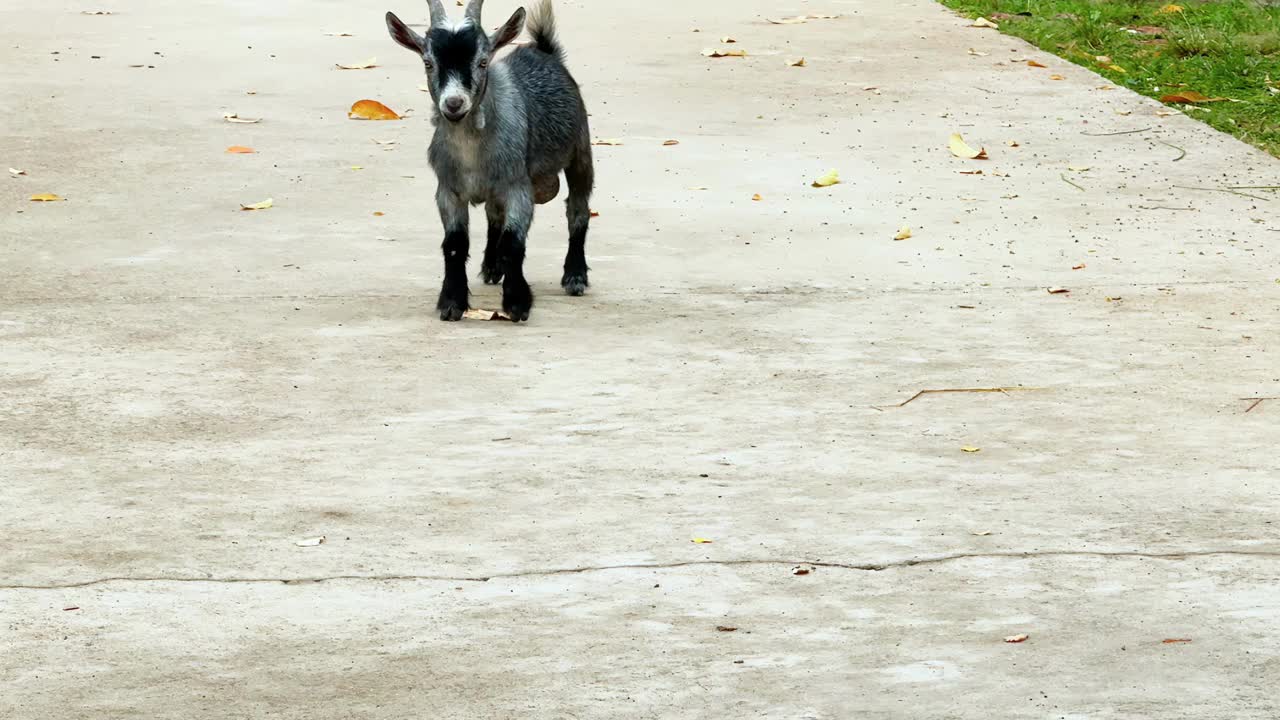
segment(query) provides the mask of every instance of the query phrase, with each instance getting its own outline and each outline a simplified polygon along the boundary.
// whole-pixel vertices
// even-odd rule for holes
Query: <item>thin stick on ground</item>
[[[1229,189],[1234,190],[1280,190],[1280,186],[1273,185],[1271,186],[1225,186]]]
[[[1262,201],[1270,201],[1270,198],[1266,198],[1238,191],[1238,190],[1227,188],[1214,188],[1198,187],[1174,185],[1174,188],[1191,190],[1219,192],[1232,194]]]
[[[1068,184],[1076,188],[1081,191],[1086,191],[1085,188],[1069,179],[1065,174],[1060,174],[1061,179]]]
[[[996,393],[1007,394],[1011,392],[1040,390],[1044,388],[1032,387],[988,387],[986,388],[962,388],[928,389],[922,390],[901,403],[887,406],[872,406],[877,409],[894,408],[902,407],[925,395],[934,394],[965,393]]]
[[[1113,132],[1099,133],[1081,132],[1081,135],[1099,137],[1133,134],[1146,132],[1152,129],[1151,127],[1148,127],[1139,129]]]
[[[1156,142],[1180,151],[1180,155],[1172,160],[1172,162],[1176,162],[1181,160],[1186,157],[1187,151],[1181,147],[1172,144],[1161,140],[1156,140]]]
[[[1265,401],[1270,400],[1276,400],[1280,398],[1272,397],[1261,397],[1257,398],[1241,398],[1240,401],[1252,401],[1249,407],[1243,412],[1249,413]]]

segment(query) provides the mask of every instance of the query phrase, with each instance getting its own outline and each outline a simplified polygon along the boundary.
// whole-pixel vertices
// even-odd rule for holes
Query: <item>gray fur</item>
[[[519,47],[502,59],[493,59],[494,52],[516,37],[526,17],[522,7],[491,37],[479,31],[483,0],[470,0],[462,27],[450,26],[436,0],[431,0],[433,29],[426,37],[417,36],[389,12],[387,20],[392,37],[403,46],[420,51],[428,68],[435,130],[429,149],[429,161],[438,179],[437,202],[445,232],[446,280],[439,307],[443,319],[456,319],[467,306],[465,271],[459,276],[457,253],[468,246],[467,205],[485,204],[491,229],[481,273],[489,283],[503,277],[504,306],[516,321],[526,319],[533,299],[523,276],[524,245],[533,217],[534,203],[550,201],[560,185],[556,176],[564,171],[569,187],[567,210],[571,244],[562,284],[570,295],[581,295],[588,283],[583,245],[589,222],[593,174],[588,116],[577,85],[563,63],[564,53],[555,35],[554,16],[547,0],[528,16],[528,29],[535,42],[534,47]],[[477,61],[464,99],[460,74],[448,74],[431,46],[433,36],[447,48],[457,35],[437,36],[441,33],[475,33],[467,36],[476,46]],[[453,100],[447,110],[441,94],[446,85]],[[444,61],[457,64],[456,52]]]

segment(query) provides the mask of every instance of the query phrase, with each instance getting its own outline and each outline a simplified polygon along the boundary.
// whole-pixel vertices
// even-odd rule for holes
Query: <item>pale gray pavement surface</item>
[[[1276,160],[1124,90],[921,0],[710,1],[695,3],[560,2],[558,14],[599,135],[626,143],[599,149],[590,295],[567,299],[556,286],[566,236],[560,202],[540,209],[527,267],[539,299],[530,324],[440,323],[432,310],[441,274],[419,63],[384,36],[382,11],[425,17],[419,1],[54,2],[0,7],[0,163],[29,173],[0,181],[0,358],[0,718],[1273,718],[1280,715],[1279,401],[1249,407],[1238,398],[1280,396],[1280,254],[1276,202],[1172,187],[1277,184]],[[401,123],[350,122],[344,110],[364,96],[417,112]],[[1043,390],[1002,395],[938,395],[886,410],[921,389],[1020,385]],[[986,163],[951,158],[945,140],[956,129],[992,154]],[[699,52],[732,34],[751,57],[710,61]],[[763,17],[838,12],[835,21],[771,27]],[[807,183],[834,166],[845,183],[819,191]],[[332,66],[377,55],[381,68],[346,72]],[[474,304],[495,307],[497,290],[474,283]],[[257,126],[224,123],[223,111],[264,118]],[[514,3],[494,0],[486,18],[495,26]],[[797,561],[844,564],[791,575]],[[60,193],[65,203],[28,203],[36,192]],[[328,544],[300,549],[295,540],[324,534]],[[257,147],[257,155],[225,155],[232,143]],[[271,211],[237,210],[272,196]],[[1146,134],[1083,136],[1151,126]]]

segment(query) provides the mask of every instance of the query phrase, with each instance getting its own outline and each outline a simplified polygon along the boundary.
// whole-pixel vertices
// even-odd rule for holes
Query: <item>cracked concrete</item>
[[[527,270],[539,298],[531,324],[439,323],[431,311],[441,272],[417,64],[385,38],[381,5],[360,1],[131,3],[107,17],[58,1],[1,8],[5,163],[29,173],[0,183],[0,488],[0,717],[7,718],[932,718],[1273,718],[1280,714],[1280,555],[1276,407],[1240,398],[1280,397],[1276,202],[1174,187],[1267,183],[1277,161],[1185,117],[1156,117],[1157,105],[1004,36],[971,28],[931,2],[558,3],[565,37],[598,134],[625,144],[599,148],[589,296],[569,299],[555,289],[564,243],[559,210],[541,209]],[[363,96],[419,111],[402,123],[348,122],[344,109]],[[944,147],[955,130],[993,155],[976,177]],[[926,396],[893,409],[922,388],[1041,387],[1037,393]],[[698,52],[730,33],[750,57],[710,61]],[[762,17],[831,11],[840,20],[771,27]],[[344,73],[331,65],[377,55],[381,68]],[[833,166],[845,182],[817,191],[807,181]],[[258,126],[222,123],[222,111],[265,118]],[[269,197],[273,210],[243,214],[238,205]],[[475,305],[495,306],[494,289],[474,286]],[[66,203],[27,203],[35,192],[58,192]],[[223,155],[231,143],[257,147],[258,155]],[[1087,136],[1148,126],[1147,134]],[[1163,140],[1189,150],[1179,163]],[[514,3],[491,0],[491,18]]]

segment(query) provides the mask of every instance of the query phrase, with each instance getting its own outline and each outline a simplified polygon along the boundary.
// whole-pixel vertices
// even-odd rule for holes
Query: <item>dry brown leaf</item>
[[[907,225],[903,225],[898,232],[894,235],[893,240],[900,241],[909,239],[913,236],[911,227]]]
[[[822,176],[816,179],[812,183],[812,187],[828,187],[840,183],[838,172],[834,168]]]
[[[236,123],[251,124],[260,122],[262,118],[244,118],[235,113],[223,113],[223,119],[229,122]]]
[[[663,142],[663,146],[673,146],[681,144],[678,140],[670,139]]]
[[[589,217],[594,218],[599,217],[600,213],[597,211],[593,210],[589,210]]]
[[[246,205],[242,203],[241,207],[242,211],[249,211],[264,210],[273,207],[273,199],[269,198],[268,199],[260,202]]]
[[[29,200],[35,202],[46,202],[65,201],[66,199],[55,194],[49,193],[43,193],[39,194],[35,194],[30,196]]]
[[[954,156],[964,159],[988,159],[985,148],[974,149],[965,142],[962,136],[958,133],[954,133],[950,136],[949,143],[949,149]]]
[[[738,57],[747,57],[747,51],[736,49],[707,48],[702,51],[702,55],[711,58]]]
[[[1049,294],[1065,294],[1070,292],[1069,288],[1057,287],[1051,287],[1046,289]]]
[[[1014,140],[1006,141],[1006,145],[1013,148],[1020,147],[1020,143]]]
[[[978,17],[971,23],[970,27],[998,29],[1000,25],[983,17]]]
[[[723,43],[728,44],[736,43],[737,41],[736,39],[730,36],[722,36],[719,41]]]
[[[799,57],[795,58],[787,58],[785,61],[788,66],[795,67],[805,67],[807,63],[805,57]]]
[[[376,61],[376,57],[372,57],[364,61],[358,63],[348,64],[334,64],[338,69],[349,70],[354,70],[369,69],[377,67]]]
[[[793,575],[801,576],[811,574],[813,571],[813,567],[808,565],[797,565],[790,570]]]
[[[483,321],[510,320],[510,316],[503,311],[474,308],[466,311],[462,314],[464,319],[479,320]]]
[[[383,104],[375,100],[365,99],[353,104],[348,114],[349,119],[374,120],[400,120],[401,116]]]
[[[1027,60],[1026,63],[1029,67],[1040,68],[1046,68],[1047,66],[1038,62],[1034,60]]]
[[[250,147],[234,145],[227,148],[225,152],[235,154],[252,154],[256,153],[256,150]]]
[[[1218,97],[1209,97],[1195,91],[1189,90],[1184,90],[1176,93],[1165,95],[1160,98],[1161,102],[1176,103],[1206,103],[1226,101],[1228,98]]]
[[[1084,263],[1080,263],[1072,266],[1072,270],[1079,270],[1084,269],[1088,266]]]
[[[372,214],[377,217],[381,217],[385,215],[386,214],[382,211],[374,211]]]
[[[980,169],[976,170],[966,170],[958,171],[958,174],[971,175],[980,175],[984,174],[984,171]]]
[[[1162,644],[1173,644],[1188,643],[1192,642],[1192,638],[1168,638],[1163,640],[1162,639]]]
[[[1029,634],[1023,633],[1021,634],[1013,635],[1004,637],[1004,642],[1009,643],[1021,643],[1025,641],[1029,638]]]
[[[716,630],[720,632],[734,632],[738,630],[738,628],[734,626],[729,626],[717,625]]]
[[[753,194],[752,198],[750,198],[754,201],[762,201],[763,199],[762,195],[758,194]]]
[[[592,141],[592,145],[601,146],[619,146],[624,143],[619,139],[610,138],[608,139],[602,138]]]

